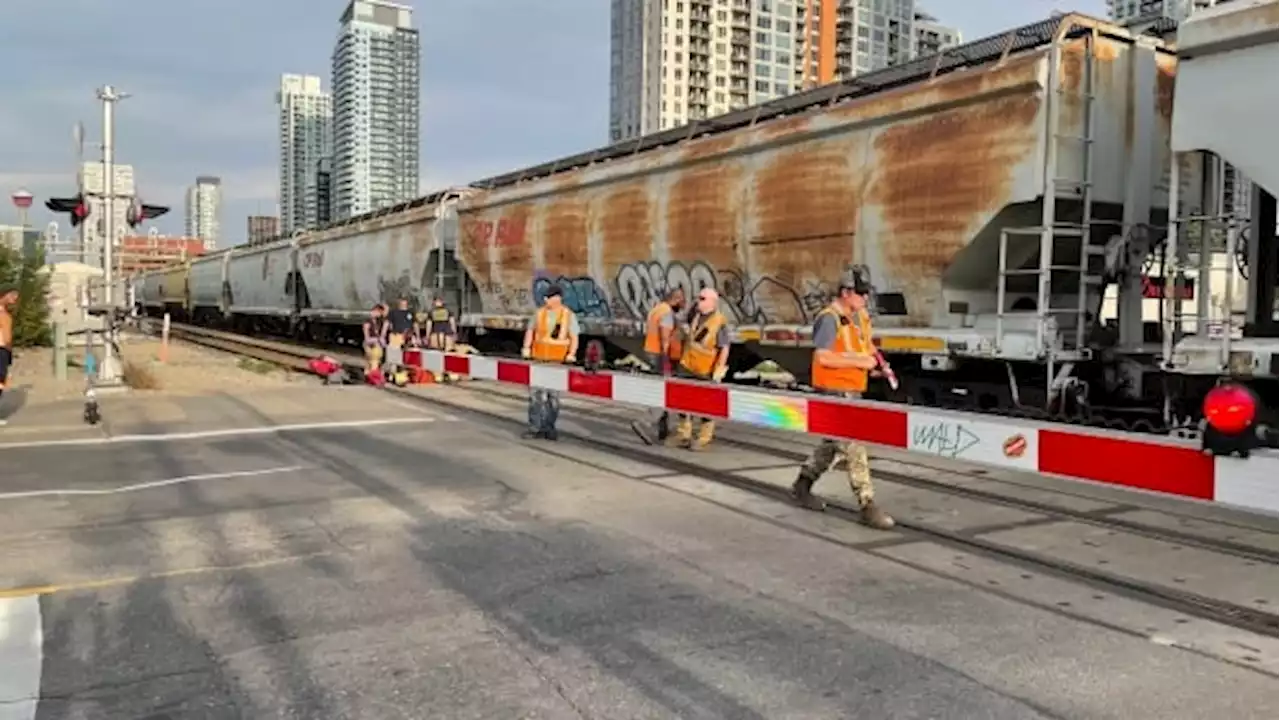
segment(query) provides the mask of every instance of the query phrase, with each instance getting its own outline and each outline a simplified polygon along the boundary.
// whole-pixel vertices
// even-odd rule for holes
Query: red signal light
[[[589,370],[593,371],[597,369],[602,365],[604,358],[604,352],[602,344],[597,340],[593,340],[587,343],[584,361],[584,366]]]
[[[1254,424],[1257,411],[1257,399],[1249,389],[1240,385],[1228,384],[1216,387],[1206,394],[1203,403],[1203,416],[1210,427],[1225,435],[1237,435],[1246,431]]]

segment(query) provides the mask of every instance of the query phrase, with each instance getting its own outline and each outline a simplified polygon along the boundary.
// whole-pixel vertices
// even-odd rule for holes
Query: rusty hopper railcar
[[[462,312],[462,324],[513,342],[550,282],[561,284],[589,334],[605,336],[628,351],[638,348],[642,319],[663,286],[717,287],[736,326],[735,363],[770,357],[801,378],[808,374],[808,324],[825,303],[839,271],[857,267],[874,284],[882,345],[906,377],[905,389],[930,405],[954,398],[986,407],[1047,404],[1052,378],[1087,372],[1089,335],[1101,305],[1108,252],[1134,226],[1160,226],[1166,218],[1170,115],[1176,59],[1161,43],[1084,16],[1068,15],[950,50],[946,53],[681,128],[473,184],[470,192],[442,193],[323,229],[298,241],[299,317],[315,334],[355,335],[370,304],[406,296],[419,303],[437,292]],[[1190,189],[1199,179],[1190,166],[1181,174]]]
[[[1043,403],[1053,372],[1089,357],[1088,333],[1101,305],[1106,246],[1121,235],[1126,206],[1138,210],[1134,222],[1156,226],[1166,219],[1170,111],[1176,58],[1157,41],[1141,41],[1109,23],[1072,15],[959,48],[955,51],[746,111],[763,118],[788,107],[794,112],[766,119],[718,118],[665,134],[666,144],[632,153],[618,147],[486,183],[484,192],[458,202],[458,255],[478,289],[483,312],[467,319],[491,328],[516,327],[540,299],[540,288],[559,282],[590,331],[621,338],[635,331],[662,286],[718,287],[744,346],[802,376],[807,375],[806,325],[825,302],[839,270],[855,266],[874,284],[883,348],[916,376],[910,386],[929,403],[959,395],[986,404]],[[1011,373],[1027,385],[1019,392],[1008,380]]]

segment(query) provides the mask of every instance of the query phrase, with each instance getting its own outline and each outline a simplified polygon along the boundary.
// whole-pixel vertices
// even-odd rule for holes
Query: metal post
[[[66,381],[68,374],[68,333],[66,321],[54,322],[54,368],[55,378],[60,381]]]
[[[1223,371],[1230,371],[1231,367],[1230,359],[1234,322],[1234,281],[1236,273],[1234,245],[1235,247],[1236,220],[1233,207],[1232,214],[1227,217],[1226,233],[1225,274],[1221,308],[1223,319],[1223,329],[1220,348],[1220,365]]]
[[[116,336],[113,290],[114,280],[114,239],[115,235],[114,210],[114,118],[115,104],[128,95],[118,92],[113,86],[107,85],[98,90],[98,98],[103,102],[102,129],[102,158],[104,183],[103,198],[103,278],[102,305],[109,310],[105,318],[103,355],[99,370],[99,385],[117,385],[121,381],[120,360],[115,356]]]
[[[159,362],[163,364],[168,362],[169,341],[171,330],[171,319],[170,315],[167,311],[163,316],[161,339],[161,344],[159,352]]]
[[[1171,155],[1168,197],[1168,225],[1165,254],[1164,305],[1162,348],[1162,367],[1167,368],[1171,365],[1177,329],[1176,306],[1181,300],[1176,298],[1177,279],[1181,274],[1179,230],[1180,153],[1173,151]]]

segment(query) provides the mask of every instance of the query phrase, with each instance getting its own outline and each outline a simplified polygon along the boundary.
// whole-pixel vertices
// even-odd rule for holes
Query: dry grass
[[[270,373],[280,368],[274,363],[267,361],[244,357],[237,360],[237,367],[242,370],[262,375]]]
[[[161,384],[156,375],[149,366],[133,361],[125,361],[122,371],[123,381],[128,387],[137,390],[153,390],[161,388]]]

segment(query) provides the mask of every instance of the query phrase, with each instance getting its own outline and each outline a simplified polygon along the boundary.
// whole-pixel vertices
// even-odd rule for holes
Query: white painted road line
[[[118,494],[194,482],[252,477],[298,471],[306,468],[306,466],[286,466],[271,468],[242,471],[191,475],[101,489],[53,489],[0,493],[0,500],[7,500],[46,497],[77,496],[96,496]]]
[[[162,442],[281,433],[331,429],[354,429],[401,424],[417,424],[434,422],[434,417],[395,418],[372,420],[276,425],[171,433],[127,435],[24,442],[0,443],[0,450],[64,446],[89,446],[127,443]]]
[[[0,720],[33,720],[36,714],[41,684],[43,632],[39,596],[0,599]]]

